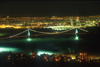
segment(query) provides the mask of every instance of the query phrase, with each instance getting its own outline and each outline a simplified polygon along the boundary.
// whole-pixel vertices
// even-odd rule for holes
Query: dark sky
[[[79,16],[85,16],[92,15],[96,15],[100,14],[100,1],[92,1],[94,2],[90,1],[79,1],[81,2],[77,1],[36,1],[38,2],[34,1],[18,1],[20,2],[16,1],[10,1],[12,2],[8,1],[10,2],[6,1],[1,1],[0,4],[0,15],[4,15],[15,16],[73,16],[71,15],[76,16],[76,14]]]

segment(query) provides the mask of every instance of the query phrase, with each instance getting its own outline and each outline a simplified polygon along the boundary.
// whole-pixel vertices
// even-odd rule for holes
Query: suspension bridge
[[[55,32],[43,32],[31,29],[26,29],[26,30],[14,35],[8,36],[10,37],[0,38],[0,39],[4,39],[13,38],[25,37],[36,36],[44,35],[57,34],[76,34],[76,39],[78,39],[77,36],[77,34],[86,34],[84,33],[78,33],[78,29],[83,30],[81,31],[89,32],[86,30],[81,28],[75,27],[73,28],[71,28],[68,30],[57,32],[59,31]],[[32,35],[30,33],[30,31],[40,33],[42,34]],[[75,33],[65,33],[72,30],[75,29],[76,30]],[[28,35],[22,36],[18,36],[24,33],[27,32],[28,32]]]

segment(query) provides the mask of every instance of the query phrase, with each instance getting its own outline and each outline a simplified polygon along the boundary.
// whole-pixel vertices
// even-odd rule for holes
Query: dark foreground
[[[25,60],[21,60],[15,61],[14,65],[13,62],[9,61],[10,62],[6,62],[2,64],[1,63],[1,67],[100,67],[100,63],[96,63],[92,62],[90,63],[86,63],[80,62],[82,63],[76,62],[53,62],[47,61],[49,62],[43,61],[41,62],[37,60],[33,59],[34,60],[29,60],[26,62]]]
[[[99,62],[93,61],[92,60],[88,61],[76,62],[75,60],[65,61],[64,60],[62,56],[60,60],[61,61],[56,61],[55,58],[56,60],[55,55],[50,55],[52,56],[47,55],[36,56],[38,55],[35,53],[32,55],[27,55],[19,53],[17,54],[10,52],[6,52],[4,53],[0,53],[0,67],[100,67],[100,60],[99,58]],[[46,57],[47,56],[47,60],[48,59],[47,61],[44,57]],[[52,58],[52,62],[50,59],[48,58]]]

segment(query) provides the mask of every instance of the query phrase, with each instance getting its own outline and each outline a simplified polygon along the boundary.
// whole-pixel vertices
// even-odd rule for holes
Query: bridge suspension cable
[[[77,28],[83,31],[87,32],[89,31],[79,28]]]
[[[29,30],[26,30],[24,31],[14,35],[8,37],[11,38],[17,36]]]

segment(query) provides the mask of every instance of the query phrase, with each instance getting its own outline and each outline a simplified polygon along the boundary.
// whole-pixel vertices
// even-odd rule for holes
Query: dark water
[[[33,36],[29,37],[31,38],[30,42],[28,39],[27,41],[28,37],[15,38],[7,39],[1,39],[0,42],[0,47],[16,48],[17,48],[21,51],[27,52],[28,51],[36,51],[40,50],[47,51],[55,52],[64,53],[69,53],[69,52],[68,49],[69,47],[71,52],[70,53],[73,53],[86,52],[92,54],[90,53],[94,54],[98,54],[100,51],[99,47],[100,43],[100,35],[99,37],[100,33],[100,28],[98,27],[92,27],[90,28],[86,28],[84,29],[90,31],[88,32],[87,33],[83,31],[78,29],[78,32],[81,33],[86,33],[84,34],[77,34],[77,35],[79,38],[79,40],[75,40],[76,35],[74,34],[59,34],[47,35]],[[9,36],[14,35],[23,31],[27,29],[0,29],[0,33],[4,35],[0,35],[0,38],[8,37]],[[34,30],[41,31],[50,32],[54,32],[53,30],[49,29],[36,29]],[[41,33],[31,32],[33,31],[29,32],[32,34],[30,35],[36,35]],[[28,34],[28,32],[26,32],[20,35],[18,36],[23,36]],[[69,33],[75,33],[75,29],[68,32]],[[73,51],[74,49],[74,52],[71,51]],[[82,37],[82,41],[81,39]]]

